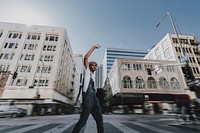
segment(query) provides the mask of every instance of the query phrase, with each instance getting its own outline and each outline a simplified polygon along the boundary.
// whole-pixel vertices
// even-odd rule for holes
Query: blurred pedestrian
[[[196,117],[200,117],[200,103],[195,99],[193,99],[192,103],[193,105],[194,113]]]

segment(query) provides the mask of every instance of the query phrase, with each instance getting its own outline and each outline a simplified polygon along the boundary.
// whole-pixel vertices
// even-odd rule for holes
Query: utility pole
[[[188,55],[185,55],[184,51],[183,50],[182,44],[180,43],[180,39],[178,34],[177,31],[177,30],[172,17],[170,13],[171,12],[166,12],[166,14],[164,14],[164,15],[160,20],[156,26],[157,27],[159,26],[162,21],[165,17],[165,16],[169,15],[170,20],[175,33],[177,37],[178,44],[179,44],[182,56],[182,58],[180,58],[180,63],[185,63],[185,66],[182,66],[182,71],[184,75],[187,86],[189,86],[189,87],[191,91],[194,87],[192,86],[195,86],[191,83],[195,81],[195,78],[191,69],[191,68],[188,63]]]
[[[42,70],[44,66],[44,61],[43,63],[42,59],[39,59],[39,60],[42,64],[42,65],[40,73],[38,80],[37,89],[36,94],[36,98],[39,99],[40,98],[39,87],[40,82],[42,74]]]
[[[164,14],[164,15],[160,20],[156,26],[157,27],[161,24],[162,20],[168,15],[169,15],[170,20],[175,33],[177,37],[177,40],[181,50],[182,57],[184,58],[185,56],[185,54],[183,50],[182,45],[180,42],[180,40],[179,36],[177,32],[177,30],[172,17],[170,13],[171,12],[166,12],[166,14]]]

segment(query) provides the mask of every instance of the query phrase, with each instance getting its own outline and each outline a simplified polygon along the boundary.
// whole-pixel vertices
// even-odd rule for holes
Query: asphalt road
[[[190,123],[186,124],[182,124],[175,121],[174,116],[175,115],[117,115],[111,114],[113,115],[104,115],[104,121],[105,133],[199,133],[200,131],[200,123],[198,124],[192,124]],[[79,116],[79,114],[74,114],[72,115],[47,116],[28,117],[22,118],[0,118],[0,133],[71,133],[72,130],[78,120]],[[91,116],[88,120],[88,121],[86,125],[81,131],[81,133],[96,133],[96,125],[94,120]]]

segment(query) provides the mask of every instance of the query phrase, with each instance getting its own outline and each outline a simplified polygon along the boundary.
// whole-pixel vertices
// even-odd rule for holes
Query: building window
[[[145,84],[143,78],[139,76],[137,78],[136,76],[135,85],[136,83],[136,88],[140,89],[144,89],[145,88]]]
[[[12,60],[15,54],[13,53],[1,53],[0,55],[0,59],[3,59],[8,60],[6,59]]]
[[[42,60],[48,62],[52,62],[54,57],[53,55],[47,55],[43,56],[42,54],[41,58]]]
[[[190,54],[191,52],[192,54],[192,52],[191,48],[188,48]]]
[[[198,67],[196,67],[196,72],[199,74],[200,73]]]
[[[170,79],[170,85],[172,89],[180,89],[180,85],[177,79],[173,77],[173,78]]]
[[[29,50],[37,50],[38,44],[24,44],[24,49]]]
[[[20,72],[30,72],[31,71],[31,67],[33,66],[26,66],[22,65],[24,66],[18,66],[18,69],[20,69]]]
[[[28,79],[17,79],[16,86],[26,86],[27,84]]]
[[[163,77],[160,77],[159,80],[159,85],[161,88],[165,88],[169,89],[169,84],[167,80]]]
[[[0,65],[0,71],[8,71],[8,70],[10,66],[11,65]]]
[[[15,48],[16,49],[18,45],[18,43],[8,43],[6,42],[4,46],[4,48],[12,49]]]
[[[172,38],[172,42],[178,44],[178,42],[177,38]]]
[[[128,63],[122,63],[121,68],[121,70],[130,70],[130,64]]]
[[[194,56],[193,58],[192,56],[192,59],[193,63],[196,63]]]
[[[183,44],[188,44],[188,40],[186,39],[180,39],[180,43]]]
[[[39,86],[48,86],[49,80],[47,79],[40,79],[39,84]],[[34,84],[34,86],[38,86],[38,79],[35,79]]]
[[[37,73],[51,73],[52,66],[43,66],[41,70],[41,68],[40,65],[37,69]]]
[[[9,57],[9,53],[5,53],[4,58],[4,59],[8,59]]]
[[[52,34],[47,34],[46,37],[46,39],[44,40],[49,41],[53,41],[57,42],[58,41],[59,35],[54,34],[56,35]]]
[[[56,46],[54,45],[44,45],[43,47],[43,51],[56,51]]]
[[[32,60],[33,62],[35,55],[27,55],[29,54],[25,55],[24,61],[25,60]]]
[[[175,71],[174,66],[166,66],[167,73],[168,72],[174,72]]]
[[[41,34],[42,33],[28,33],[27,38],[27,40],[40,40]]]
[[[181,49],[182,48],[178,47],[179,53],[181,53]]]
[[[144,65],[145,69],[145,70],[150,69],[154,69],[153,66],[154,65],[146,64]]]
[[[196,68],[194,67],[192,67],[194,73],[196,74],[197,72],[196,73]]]
[[[128,76],[124,76],[123,81],[123,88],[133,88],[132,83],[132,81],[130,77]]]
[[[152,77],[148,77],[147,82],[147,88],[150,89],[156,89],[157,88],[157,84],[154,78]]]
[[[8,37],[8,38],[17,39],[21,39],[22,33],[23,32],[9,32]]]
[[[140,64],[133,64],[133,69],[136,70],[142,70],[142,65]]]
[[[176,52],[178,53],[179,52],[177,47],[175,47]]]
[[[198,63],[199,65],[200,63],[200,59],[198,58],[196,58],[196,59]]]
[[[185,48],[187,54],[188,52],[189,54],[189,52],[188,48]]]
[[[2,37],[3,33],[3,31],[0,31],[0,39]]]

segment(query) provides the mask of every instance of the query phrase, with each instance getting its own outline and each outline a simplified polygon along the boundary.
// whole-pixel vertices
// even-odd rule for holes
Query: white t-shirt
[[[94,88],[96,92],[96,87],[97,89],[95,82],[95,74],[90,72],[90,70],[88,66],[87,69],[83,70],[85,71],[84,80],[83,92],[87,92],[88,87],[90,80],[90,78],[91,76],[94,82]]]

